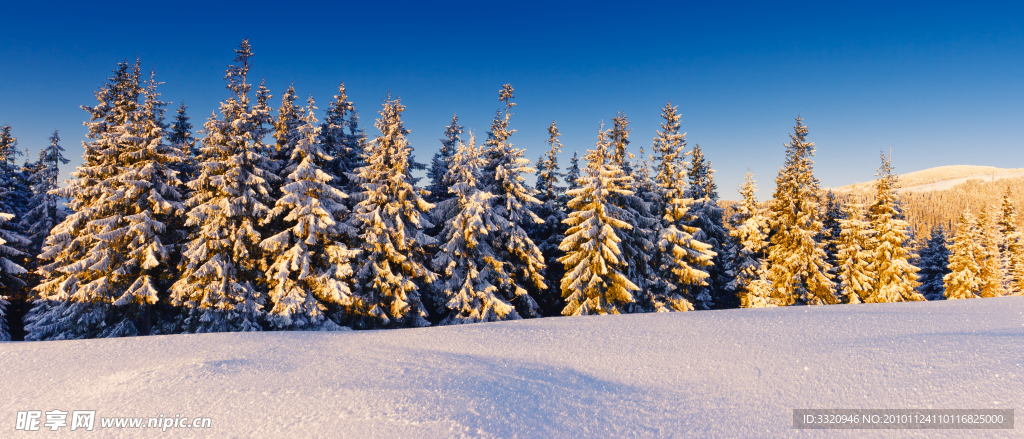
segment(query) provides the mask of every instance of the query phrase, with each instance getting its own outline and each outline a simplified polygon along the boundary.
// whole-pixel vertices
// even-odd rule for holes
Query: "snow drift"
[[[1020,418],[1016,430],[844,431],[793,431],[792,408],[1022,408],[1024,388],[1024,296],[973,300],[775,308],[592,317],[570,317],[417,329],[329,333],[321,332],[227,333],[48,342],[11,342],[0,344],[0,381],[3,385],[0,415],[7,418],[4,437],[43,437],[58,434],[94,437],[671,437],[907,437],[1020,437]],[[96,431],[13,432],[17,410],[97,410]],[[160,430],[99,428],[100,417],[127,416],[148,417],[161,415],[213,418],[208,430]]]

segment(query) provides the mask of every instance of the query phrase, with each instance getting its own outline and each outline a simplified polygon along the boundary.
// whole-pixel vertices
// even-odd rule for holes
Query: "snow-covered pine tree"
[[[559,169],[557,157],[563,147],[558,138],[560,134],[554,120],[548,128],[549,137],[548,141],[549,149],[538,159],[536,187],[540,204],[533,207],[535,214],[545,222],[530,227],[531,239],[537,244],[543,255],[546,267],[544,273],[547,280],[560,280],[564,275],[564,266],[558,261],[564,254],[559,247],[567,229],[563,221],[567,218],[565,188],[559,185],[559,179],[565,176]],[[564,307],[560,294],[550,291],[537,298],[543,315],[558,315]]]
[[[328,107],[324,121],[321,125],[321,141],[325,153],[333,157],[328,168],[333,178],[330,183],[350,196],[361,189],[352,182],[349,175],[364,164],[361,136],[355,136],[358,126],[354,106],[348,99],[345,84],[341,83],[338,89],[338,93]],[[351,196],[347,201],[347,205],[355,204]],[[350,128],[350,132],[345,131]]]
[[[253,53],[247,39],[243,40],[236,52],[235,63],[227,69],[225,79],[233,96],[220,103],[221,120],[213,113],[204,126],[205,136],[200,150],[198,176],[187,184],[192,191],[186,205],[189,210],[187,223],[194,231],[183,253],[181,278],[172,286],[172,304],[184,308],[183,329],[187,332],[258,331],[265,316],[266,293],[259,284],[265,269],[259,244],[263,240],[258,225],[267,215],[273,202],[268,181],[279,178],[269,169],[267,153],[269,148],[262,142],[272,121],[264,102],[270,97],[263,86],[257,96],[257,104],[252,107],[249,93],[253,87],[246,81]]]
[[[950,249],[949,260],[949,273],[944,276],[944,294],[947,299],[965,299],[979,297],[981,286],[981,266],[978,260],[984,257],[984,249],[980,246],[976,220],[969,212],[964,211],[960,216],[957,222],[957,229]]]
[[[285,176],[285,184],[281,187],[282,195],[267,218],[283,217],[284,230],[264,240],[260,245],[268,262],[267,277],[270,305],[268,320],[273,327],[304,330],[335,330],[341,329],[327,314],[328,310],[352,303],[350,283],[353,272],[350,261],[359,252],[350,250],[341,242],[345,226],[341,221],[346,211],[344,203],[345,194],[328,183],[334,177],[323,171],[331,158],[322,149],[320,128],[316,124],[314,99],[309,97],[305,114],[296,128],[298,135],[287,162],[282,163],[281,173]]]
[[[434,267],[445,276],[436,286],[441,291],[444,317],[440,324],[447,325],[517,319],[521,318],[512,305],[498,294],[499,285],[511,285],[510,267],[498,259],[489,235],[495,230],[508,225],[506,219],[496,215],[490,205],[494,195],[479,189],[480,168],[483,163],[480,156],[481,152],[471,133],[469,144],[458,141],[444,180],[450,182],[449,191],[454,197],[441,202],[437,210],[444,212],[445,225],[441,235],[446,240],[433,261]]]
[[[752,173],[748,170],[745,175],[745,180],[739,189],[742,199],[730,220],[731,229],[729,233],[733,238],[729,253],[731,261],[732,279],[728,287],[739,298],[740,308],[757,308],[774,306],[770,287],[765,280],[765,261],[768,242],[768,220],[756,200],[756,183],[753,179]]]
[[[195,173],[197,169],[196,160],[198,153],[196,146],[196,141],[192,135],[192,130],[193,126],[190,122],[190,117],[186,114],[187,107],[183,101],[176,112],[175,118],[170,128],[167,138],[168,143],[173,147],[179,149],[182,157],[182,162],[179,168],[179,179],[185,182],[189,181],[195,177]]]
[[[30,181],[33,193],[31,204],[32,208],[22,217],[21,226],[26,231],[29,241],[28,252],[31,256],[27,268],[34,271],[36,267],[36,256],[42,252],[43,244],[53,228],[67,217],[67,213],[61,205],[60,197],[50,192],[58,188],[59,166],[70,162],[63,155],[64,149],[60,145],[59,133],[56,129],[49,139],[51,144],[41,151]]]
[[[91,114],[89,142],[85,144],[87,161],[75,171],[68,187],[52,192],[70,199],[69,207],[75,211],[51,232],[40,258],[53,261],[38,269],[44,280],[36,289],[41,301],[63,302],[63,306],[51,307],[46,313],[60,313],[52,316],[32,315],[29,339],[64,339],[125,336],[161,332],[152,306],[165,298],[164,292],[174,277],[171,250],[175,230],[169,226],[182,211],[180,185],[175,168],[181,161],[180,151],[165,143],[164,102],[160,101],[154,74],[144,85],[139,79],[137,62],[110,86],[114,90],[103,89],[97,95],[102,107],[113,97],[113,106],[105,116],[103,108],[85,107]]]
[[[980,287],[979,296],[984,297],[996,297],[1005,295],[1006,291],[1004,283],[1006,275],[999,250],[1000,244],[1000,237],[997,228],[998,213],[990,206],[985,206],[977,217],[977,234],[982,251],[977,259],[980,267]]]
[[[629,194],[613,194],[610,199],[621,211],[623,216],[619,218],[632,226],[631,230],[623,230],[619,236],[622,240],[620,247],[626,266],[626,276],[643,291],[649,291],[659,283],[652,266],[655,257],[657,232],[660,228],[659,214],[652,210],[654,200],[642,200],[639,195],[650,195],[650,192],[641,192],[636,185],[642,180],[632,179],[633,185]],[[632,177],[634,173],[630,160],[635,156],[627,151],[630,131],[628,127],[630,122],[621,111],[613,120],[613,128],[608,131],[607,138],[610,144],[609,162],[620,167],[625,175]],[[648,300],[639,300],[640,307],[647,304]]]
[[[730,244],[729,235],[723,224],[724,211],[717,203],[718,196],[710,161],[706,159],[699,145],[695,145],[691,152],[691,160],[687,169],[688,185],[684,196],[695,200],[689,207],[686,223],[697,230],[692,236],[698,241],[710,245],[715,255],[711,260],[711,265],[706,268],[709,277],[705,282],[709,285],[696,287],[696,304],[699,309],[724,308],[734,308],[738,306],[737,298],[727,287],[732,280],[729,275],[731,270],[728,264],[727,250]]]
[[[14,288],[25,285],[24,281],[19,277],[27,272],[21,265],[11,259],[21,259],[25,253],[7,245],[9,239],[18,239],[25,242],[25,238],[6,230],[0,230],[0,290],[6,294],[0,294],[0,341],[11,341],[9,325],[7,319],[8,293]],[[0,224],[15,218],[9,213],[0,213]]]
[[[819,184],[813,173],[814,142],[807,142],[808,128],[802,124],[803,119],[798,116],[790,142],[786,144],[786,160],[776,179],[774,198],[770,206],[770,228],[772,232],[768,253],[769,266],[767,279],[773,286],[775,298],[780,305],[805,304],[834,304],[839,302],[829,272],[831,268],[825,259],[824,245],[814,239],[823,232],[823,225],[820,219]]]
[[[919,254],[920,271],[918,272],[920,284],[917,291],[928,300],[944,300],[944,278],[946,274],[950,273],[949,264],[950,253],[944,231],[941,225],[932,229],[930,238],[925,243]]]
[[[289,86],[282,96],[282,100],[274,126],[274,132],[273,136],[276,141],[271,156],[278,168],[282,168],[291,159],[293,150],[302,137],[298,129],[303,123],[302,107],[295,104],[297,97],[293,86]],[[286,184],[282,178],[282,184]]]
[[[898,177],[891,164],[891,156],[881,154],[882,163],[877,173],[875,202],[869,207],[869,219],[871,226],[871,245],[866,249],[872,253],[871,269],[873,273],[874,283],[864,302],[871,303],[909,301],[922,301],[926,299],[916,291],[919,284],[917,277],[918,268],[910,265],[909,260],[914,257],[908,244],[907,222],[899,218],[895,189],[898,187]]]
[[[405,108],[398,99],[392,100],[388,95],[375,125],[381,133],[367,145],[366,163],[353,176],[363,191],[355,210],[350,216],[349,223],[358,233],[357,245],[353,249],[363,250],[355,269],[355,286],[352,304],[347,307],[347,318],[352,326],[363,328],[407,326],[427,326],[427,311],[422,303],[420,291],[422,283],[433,283],[437,277],[425,264],[427,257],[426,247],[436,242],[422,231],[432,226],[427,215],[433,205],[425,201],[410,178],[411,148],[405,138],[409,131],[402,125],[401,115]]]
[[[573,156],[570,160],[570,165],[566,172],[565,179],[567,186],[567,190],[579,189],[580,185],[577,181],[581,175],[578,160],[578,154],[574,150]]]
[[[498,110],[491,124],[483,152],[484,163],[481,175],[481,188],[494,195],[492,206],[497,216],[507,219],[509,227],[493,231],[491,244],[499,261],[512,267],[512,285],[499,285],[499,293],[513,304],[522,317],[539,317],[540,310],[535,298],[548,288],[544,279],[544,257],[537,245],[531,240],[525,229],[544,222],[530,209],[541,202],[536,197],[536,191],[525,184],[524,174],[536,171],[529,166],[529,160],[523,157],[524,150],[515,148],[509,139],[516,130],[509,128],[513,97],[513,88],[506,83],[499,92],[499,100],[504,106],[504,110]]]
[[[999,246],[1000,258],[1004,268],[1004,287],[1007,294],[1014,295],[1024,294],[1024,237],[1019,231],[1017,225],[1016,207],[1012,199],[1013,194],[1010,187],[1008,186],[1001,205],[1001,214],[996,225],[999,236]]]
[[[434,155],[431,161],[430,167],[427,172],[427,177],[430,181],[429,185],[426,189],[431,193],[426,199],[432,203],[437,203],[453,197],[448,190],[455,183],[446,180],[449,168],[464,130],[464,127],[458,125],[458,120],[457,115],[453,115],[452,121],[445,129],[445,138],[440,139],[441,147]]]
[[[565,265],[566,273],[561,282],[562,295],[567,304],[561,313],[567,316],[601,314],[618,314],[624,312],[635,300],[632,292],[640,290],[624,273],[626,264],[619,246],[619,235],[629,230],[631,225],[620,219],[624,213],[610,200],[613,195],[631,195],[631,179],[611,157],[610,145],[602,123],[596,148],[587,152],[585,173],[577,180],[581,188],[569,190],[567,194],[572,198],[567,206],[572,210],[565,221],[569,228],[559,248],[567,253],[559,260]]]
[[[690,217],[689,208],[694,199],[686,197],[686,168],[685,133],[680,132],[680,117],[675,106],[668,102],[661,112],[664,121],[653,142],[652,148],[656,158],[655,171],[655,181],[659,189],[659,199],[655,210],[664,213],[659,226],[655,262],[655,279],[657,283],[647,294],[651,310],[659,312],[692,310],[695,297],[699,292],[698,288],[706,286],[709,275],[706,270],[715,254],[710,245],[694,239],[697,229],[686,223]]]
[[[853,304],[865,302],[869,297],[876,284],[876,274],[873,263],[875,256],[872,250],[876,245],[871,227],[871,223],[865,219],[864,211],[862,206],[851,202],[846,204],[846,213],[838,220],[841,229],[839,237],[834,241],[836,264],[835,269],[838,282],[837,288],[839,295],[845,297],[844,302]]]
[[[0,126],[0,341],[7,341],[11,339],[7,316],[7,306],[12,292],[25,286],[25,282],[21,277],[28,272],[21,265],[28,254],[23,251],[29,244],[29,240],[20,233],[23,228],[13,219],[27,210],[28,205],[23,175],[13,164],[13,160],[20,152],[17,148],[17,140],[11,133],[11,125]]]
[[[825,197],[826,201],[822,221],[823,223],[824,233],[821,239],[825,244],[824,248],[826,256],[826,260],[834,269],[837,267],[836,256],[838,251],[835,244],[839,241],[842,228],[840,221],[846,219],[844,206],[842,200],[839,199],[832,190],[828,190]],[[831,274],[835,275],[835,271]]]

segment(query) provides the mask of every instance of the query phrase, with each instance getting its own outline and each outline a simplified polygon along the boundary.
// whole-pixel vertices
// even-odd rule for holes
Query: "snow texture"
[[[5,383],[0,409],[11,423],[17,410],[97,410],[97,417],[175,415],[212,417],[211,430],[156,433],[150,431],[102,429],[82,437],[397,437],[896,437],[1020,437],[1021,425],[1014,430],[846,430],[797,431],[792,428],[792,408],[1019,408],[1024,396],[1021,352],[1024,348],[1024,296],[969,300],[777,308],[559,318],[383,331],[224,333],[47,342],[0,342],[0,381]],[[17,432],[7,427],[5,438],[52,436],[49,432]]]

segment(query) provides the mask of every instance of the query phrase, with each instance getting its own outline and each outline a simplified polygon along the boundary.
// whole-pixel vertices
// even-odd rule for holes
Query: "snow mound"
[[[793,431],[792,408],[1021,408],[1024,394],[1024,296],[973,300],[754,309],[592,317],[570,317],[389,331],[233,333],[49,342],[10,342],[0,344],[0,382],[5,383],[0,411],[7,419],[3,437],[48,437],[52,432],[14,432],[10,427],[18,410],[97,410],[96,430],[81,437],[658,437],[1021,437],[1020,419],[1015,430],[906,430]],[[151,430],[100,428],[98,418],[117,416],[155,417],[161,414],[212,418],[209,430]],[[65,427],[55,433],[76,434]]]

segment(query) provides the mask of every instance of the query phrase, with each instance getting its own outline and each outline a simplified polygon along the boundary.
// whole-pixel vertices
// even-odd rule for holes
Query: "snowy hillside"
[[[0,382],[4,383],[0,411],[7,418],[4,437],[50,437],[53,432],[11,432],[17,410],[97,410],[96,430],[81,437],[660,437],[1021,437],[1024,430],[1018,417],[1016,430],[846,431],[793,431],[792,408],[1009,408],[1024,409],[1024,296],[973,300],[757,309],[545,319],[417,329],[323,333],[284,332],[182,335],[48,342],[11,342],[0,344]],[[211,417],[211,429],[167,431],[100,428],[98,418],[112,416],[160,416]]]
[[[936,167],[899,175],[901,185],[900,192],[918,192],[944,190],[966,182],[971,179],[996,180],[1024,176],[1024,168],[1010,169],[985,166],[956,165]],[[873,181],[832,188],[839,192],[850,192],[871,191],[875,181]]]

